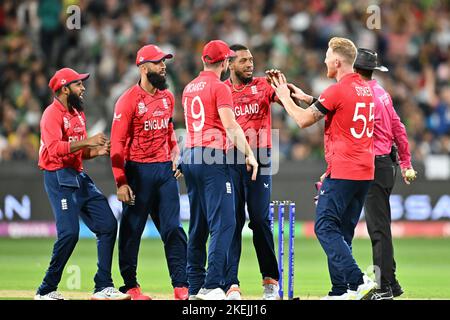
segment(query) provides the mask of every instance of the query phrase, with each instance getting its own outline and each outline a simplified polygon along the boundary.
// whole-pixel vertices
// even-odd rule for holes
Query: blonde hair
[[[338,37],[334,37],[328,42],[328,47],[332,49],[333,52],[341,56],[347,62],[351,65],[353,65],[355,61],[357,53],[357,49],[354,43],[350,40],[345,38]]]

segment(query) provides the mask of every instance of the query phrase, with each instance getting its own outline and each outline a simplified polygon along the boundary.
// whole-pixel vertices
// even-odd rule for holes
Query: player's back
[[[369,180],[373,179],[374,169],[373,159],[374,155],[373,146],[374,115],[375,107],[371,90],[367,83],[356,73],[351,73],[346,75],[337,83],[327,88],[319,98],[319,102],[329,110],[326,116],[325,123],[325,156],[327,161],[333,178],[349,179],[356,180]]]
[[[219,114],[219,109],[224,107],[233,108],[232,99],[230,90],[219,78],[213,71],[202,71],[199,76],[189,83],[184,89],[182,99],[186,124],[187,136],[186,147],[190,148],[195,147],[206,147],[218,149],[226,149],[227,142],[226,137],[226,132],[221,121]]]

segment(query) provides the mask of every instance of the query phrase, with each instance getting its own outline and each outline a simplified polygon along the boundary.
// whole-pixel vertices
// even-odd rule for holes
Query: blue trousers
[[[363,275],[352,255],[352,242],[355,228],[359,220],[361,212],[371,181],[363,181],[336,179],[327,178],[325,178],[321,188],[316,210],[315,231],[316,235],[319,240],[321,245],[327,256],[329,273],[332,285],[332,289],[329,295],[340,295],[348,291],[346,289],[356,290],[359,284],[363,283]]]
[[[173,175],[171,162],[155,163],[140,163],[128,161],[125,166],[127,180],[135,195],[135,206],[123,204],[123,213],[119,229],[119,267],[125,286],[120,289],[125,291],[138,285],[137,276],[138,253],[141,239],[149,214],[159,232],[164,245],[166,259],[173,287],[187,287],[186,262],[187,238],[180,221],[180,205],[178,183]]]
[[[242,244],[242,230],[246,221],[245,212],[246,203],[249,216],[249,227],[253,232],[253,241],[258,261],[260,272],[263,278],[268,277],[277,280],[279,279],[279,272],[275,253],[273,236],[270,226],[269,210],[272,184],[272,175],[267,173],[270,171],[270,163],[258,161],[259,165],[257,178],[254,182],[251,179],[252,172],[247,171],[246,165],[239,162],[234,161],[235,164],[230,165],[230,170],[233,182],[235,200],[236,228],[230,248],[228,256],[228,260],[226,272],[226,286],[227,290],[232,284],[239,284],[238,275],[238,268],[241,254]],[[265,149],[262,153],[270,156],[270,150]],[[256,154],[259,161],[260,150],[257,150]],[[238,156],[244,157],[234,150]],[[260,174],[262,169],[265,174]]]
[[[187,258],[188,262],[187,268],[189,285],[189,294],[197,294],[201,288],[224,288],[225,278],[225,269],[228,252],[235,229],[235,220],[233,188],[228,166],[225,160],[225,156],[222,150],[218,150],[206,148],[191,148],[185,153],[182,167],[187,187],[190,204],[190,216],[188,250]],[[211,155],[218,161],[212,164],[203,158],[202,154]],[[208,255],[205,248],[209,236],[209,242]],[[207,257],[209,262],[206,270],[205,268]],[[195,159],[201,159],[196,163]]]
[[[78,172],[70,168],[53,171],[44,171],[44,184],[56,220],[57,238],[53,248],[53,252],[50,264],[42,283],[37,292],[42,295],[56,290],[61,279],[64,268],[74,249],[79,237],[79,216],[88,227],[97,236],[98,269],[94,278],[95,286],[95,291],[99,291],[106,287],[113,286],[111,271],[112,257],[117,231],[117,222],[108,204],[107,200],[87,174]]]

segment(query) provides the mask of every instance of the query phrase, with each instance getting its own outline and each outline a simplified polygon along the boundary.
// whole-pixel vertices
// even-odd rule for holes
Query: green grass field
[[[395,239],[394,243],[398,268],[398,278],[406,292],[401,298],[412,299],[450,299],[450,239]],[[48,264],[54,239],[0,239],[0,299],[24,299],[31,298],[41,281]],[[295,241],[295,296],[305,299],[316,299],[326,294],[330,286],[327,270],[325,256],[317,240],[300,238]],[[138,270],[139,280],[144,291],[157,299],[172,299],[172,292],[161,240],[142,240]],[[78,266],[80,271],[80,289],[71,289],[70,285],[75,283],[73,276],[66,267],[59,290],[73,298],[84,299],[88,298],[93,286],[93,277],[96,270],[96,245],[94,239],[81,239],[78,244],[68,264]],[[244,299],[259,299],[262,292],[259,270],[251,239],[245,237],[239,275]],[[355,240],[353,248],[356,260],[364,272],[371,263],[371,249],[369,240]],[[116,246],[113,264],[113,276],[116,286],[122,285],[118,267]]]

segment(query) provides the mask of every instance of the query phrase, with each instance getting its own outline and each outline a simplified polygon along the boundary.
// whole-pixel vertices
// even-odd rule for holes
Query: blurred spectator
[[[262,75],[265,69],[276,67],[284,71],[290,81],[317,95],[332,82],[325,75],[324,51],[331,36],[343,36],[351,38],[357,45],[378,51],[382,62],[390,68],[389,74],[375,74],[392,97],[396,110],[407,127],[413,159],[421,162],[429,153],[450,154],[450,5],[448,1],[403,1],[383,0],[377,1],[381,14],[381,28],[372,30],[367,27],[368,7],[373,1],[327,0],[258,0],[252,1],[230,0],[28,0],[19,1],[5,0],[0,2],[0,160],[17,159],[35,159],[38,148],[39,120],[43,110],[51,102],[52,96],[47,84],[49,78],[58,67],[69,66],[92,74],[86,85],[89,93],[84,98],[91,128],[94,124],[110,126],[114,104],[123,91],[138,79],[138,73],[134,63],[136,51],[144,44],[155,43],[176,56],[168,64],[169,83],[176,96],[175,128],[183,128],[184,122],[180,98],[182,89],[201,69],[201,49],[206,42],[214,38],[220,38],[232,44],[241,43],[250,47],[255,59],[255,74]],[[298,130],[281,107],[273,106],[273,127],[279,130],[281,159],[301,160],[307,158],[320,158],[323,152],[322,125],[310,130]],[[80,7],[81,29],[67,29],[66,19],[72,14],[66,9],[73,4]]]

